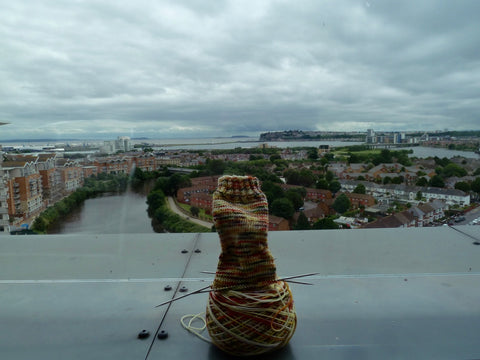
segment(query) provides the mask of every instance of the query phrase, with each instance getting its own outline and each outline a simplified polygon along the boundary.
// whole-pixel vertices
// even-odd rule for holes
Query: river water
[[[124,193],[112,195],[105,195],[96,198],[88,199],[78,208],[71,213],[60,223],[54,228],[48,231],[49,234],[76,234],[80,233],[89,234],[115,234],[138,233],[154,233],[151,224],[151,220],[146,213],[147,207],[145,194],[128,191]]]

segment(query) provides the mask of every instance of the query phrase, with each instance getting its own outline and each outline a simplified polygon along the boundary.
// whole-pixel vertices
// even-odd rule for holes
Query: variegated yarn
[[[213,214],[216,227],[220,238],[222,251],[220,255],[216,275],[209,296],[206,313],[206,325],[213,343],[229,354],[240,356],[257,355],[280,348],[287,344],[296,329],[296,316],[291,292],[288,285],[283,281],[277,281],[275,264],[267,243],[268,217],[268,206],[265,195],[261,192],[258,179],[247,176],[225,176],[219,179],[218,186],[213,196]]]

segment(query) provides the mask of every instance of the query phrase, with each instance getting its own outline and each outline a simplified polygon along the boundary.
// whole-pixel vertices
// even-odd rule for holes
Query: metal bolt
[[[186,286],[182,286],[179,290],[180,292],[184,292],[188,291],[188,288]]]
[[[166,285],[164,288],[164,291],[168,291],[172,290],[172,287],[170,285]]]
[[[168,332],[164,330],[161,330],[158,334],[158,336],[157,334],[158,339],[163,340],[167,338],[168,336]]]
[[[138,338],[141,339],[145,339],[149,337],[150,336],[150,332],[144,329],[145,330],[143,330],[138,334]]]

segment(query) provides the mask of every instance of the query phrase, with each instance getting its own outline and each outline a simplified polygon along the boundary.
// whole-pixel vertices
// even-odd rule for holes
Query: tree
[[[343,214],[345,212],[350,208],[351,204],[351,203],[349,199],[346,195],[342,193],[336,198],[333,204],[333,208],[339,213]]]
[[[419,190],[416,194],[416,200],[421,200],[423,196],[422,192],[420,191]]]
[[[325,175],[325,179],[329,182],[331,182],[334,178],[335,176],[333,172],[329,170],[328,170]]]
[[[469,183],[462,181],[458,182],[457,182],[454,187],[459,190],[466,192],[469,192],[471,189],[471,187]]]
[[[182,175],[178,173],[176,173],[169,177],[169,178],[167,182],[167,194],[172,196],[176,196],[177,194],[178,189],[185,187],[191,186],[191,179],[186,175]]]
[[[271,181],[264,181],[261,186],[263,191],[267,198],[269,204],[270,204],[276,199],[285,197],[283,189],[278,184]]]
[[[307,153],[309,155],[307,155],[309,159],[313,160],[317,160],[318,158],[318,152],[317,148],[310,148]]]
[[[147,202],[148,206],[147,211],[149,216],[153,216],[154,215],[156,210],[161,207],[165,204],[165,197],[164,193],[160,190],[155,190],[151,192],[150,192],[148,196],[147,197]]]
[[[327,180],[323,178],[322,178],[317,181],[316,186],[317,189],[323,189],[328,190],[329,188],[329,184]]]
[[[199,208],[195,206],[191,206],[190,209],[190,213],[191,211],[192,216],[197,217],[198,217],[199,213],[200,213],[200,209]]]
[[[436,187],[443,188],[445,185],[443,178],[440,175],[436,174],[430,180],[429,185],[433,187]]]
[[[387,176],[386,175],[383,179],[383,184],[388,184],[392,182],[392,181],[391,177]]]
[[[275,199],[271,204],[270,209],[272,214],[276,216],[282,217],[286,219],[290,219],[293,215],[295,211],[294,207],[290,200],[286,198],[278,198],[280,199]]]
[[[477,193],[480,193],[480,177],[477,177],[476,179],[472,181],[471,186],[471,190]]]
[[[286,198],[290,200],[296,210],[300,208],[304,205],[304,201],[302,196],[301,196],[299,192],[294,189],[290,189],[286,191],[285,196]]]
[[[339,181],[333,180],[329,185],[329,189],[332,193],[336,193],[337,192],[341,189],[341,185]]]
[[[294,226],[294,229],[297,230],[307,230],[311,229],[310,223],[309,223],[308,219],[304,213],[305,212],[300,212],[297,222]]]
[[[366,194],[366,189],[364,185],[362,184],[358,184],[353,191],[353,193],[362,194]]]
[[[392,179],[392,183],[395,184],[399,184],[403,183],[404,179],[404,177],[402,176],[398,176],[393,178]]]
[[[207,171],[210,175],[222,175],[226,169],[227,165],[223,160],[213,159],[207,159],[206,163],[206,167]]]
[[[332,218],[328,217],[328,218],[319,219],[318,221],[313,224],[312,228],[315,229],[339,229],[339,225],[334,222]]]
[[[421,177],[416,181],[415,185],[418,186],[424,187],[428,185],[428,181],[425,177]]]
[[[467,171],[464,168],[457,164],[453,163],[448,163],[442,170],[441,175],[446,178],[454,176],[458,177],[462,177],[467,175]]]

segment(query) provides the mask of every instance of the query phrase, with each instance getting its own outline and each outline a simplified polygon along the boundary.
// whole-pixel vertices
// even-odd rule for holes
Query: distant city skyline
[[[423,131],[431,129],[479,130],[480,50],[478,45],[480,2],[473,0],[459,2],[427,0],[417,2],[344,0],[319,2],[314,0],[287,2],[282,0],[201,2],[192,0],[119,2],[115,0],[72,2],[18,0],[2,4],[2,25],[0,29],[0,49],[3,54],[0,75],[0,125],[0,142],[16,139],[114,139],[118,136],[161,138],[227,137],[237,135],[258,137],[262,132],[293,129],[343,131],[374,129],[378,131]]]

